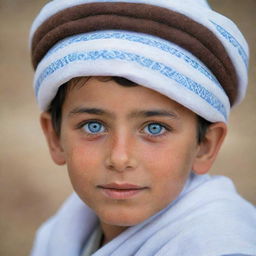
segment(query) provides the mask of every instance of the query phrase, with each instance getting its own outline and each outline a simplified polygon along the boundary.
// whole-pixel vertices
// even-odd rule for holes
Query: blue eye
[[[95,134],[100,133],[105,131],[104,127],[100,122],[94,121],[93,121],[86,123],[83,127],[83,129],[88,133]]]
[[[152,124],[148,124],[145,128],[146,129],[144,129],[146,133],[149,133],[151,135],[159,135],[163,133],[166,129],[161,124],[157,123],[150,123]]]

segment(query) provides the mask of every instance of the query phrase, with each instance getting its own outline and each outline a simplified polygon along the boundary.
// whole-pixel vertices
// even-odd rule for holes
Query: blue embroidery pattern
[[[175,81],[182,86],[188,89],[199,96],[224,116],[225,120],[227,120],[227,113],[225,108],[222,102],[213,94],[201,85],[188,77],[165,65],[161,63],[139,55],[123,51],[111,50],[101,50],[97,51],[91,51],[75,52],[61,58],[55,61],[45,68],[39,76],[36,82],[35,90],[37,96],[42,83],[45,79],[56,71],[67,65],[72,62],[89,61],[94,61],[102,59],[107,60],[121,60],[129,62],[134,62],[143,67],[148,68],[165,76],[166,77]]]
[[[236,48],[237,48],[238,52],[242,59],[247,69],[248,67],[249,62],[249,58],[248,56],[243,48],[233,35],[232,35],[226,30],[221,26],[210,20],[211,23],[214,24],[214,25],[219,33],[225,38]]]
[[[100,31],[102,32],[96,32],[73,36],[59,43],[50,50],[46,56],[50,55],[59,50],[71,44],[83,41],[83,42],[88,41],[100,39],[109,39],[111,38],[131,41],[151,46],[157,48],[166,52],[180,59],[182,59],[196,70],[203,74],[205,76],[216,84],[219,88],[223,89],[216,77],[212,75],[210,71],[195,60],[188,56],[180,50],[170,46],[163,41],[158,40],[158,41],[148,37],[147,38],[142,36],[130,33],[120,32],[106,32]]]

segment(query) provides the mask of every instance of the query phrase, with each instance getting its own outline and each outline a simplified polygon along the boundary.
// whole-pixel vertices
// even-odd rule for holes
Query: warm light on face
[[[65,157],[71,181],[76,192],[96,213],[102,222],[111,226],[125,227],[138,224],[164,208],[179,195],[189,175],[198,148],[196,135],[197,123],[195,114],[175,102],[160,94],[149,89],[140,86],[127,88],[117,85],[113,80],[105,82],[92,78],[84,86],[74,87],[68,94],[63,107],[63,116],[60,141]]]

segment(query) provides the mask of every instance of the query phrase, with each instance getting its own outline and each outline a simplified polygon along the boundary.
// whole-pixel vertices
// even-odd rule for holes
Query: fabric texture
[[[124,77],[167,96],[185,106],[201,116],[213,122],[218,121],[226,122],[228,117],[230,106],[228,98],[218,81],[208,68],[199,60],[189,52],[174,44],[153,36],[131,32],[121,31],[102,31],[83,34],[65,39],[55,46],[41,62],[38,67],[35,74],[35,91],[42,109],[46,109],[49,101],[56,93],[58,86],[75,77],[104,75],[109,76],[119,76]]]
[[[247,82],[248,47],[244,38],[233,22],[210,9],[206,1],[148,0],[95,1],[87,0],[56,0],[46,4],[31,27],[30,40],[33,62],[36,69],[34,84],[37,99],[42,110],[46,110],[57,91],[58,87],[77,76],[120,76],[159,92],[176,101],[211,122],[227,121],[231,105],[239,103],[245,95]]]
[[[103,234],[101,229],[99,224],[99,226],[95,228],[93,232],[89,238],[88,241],[85,242],[85,246],[82,252],[81,256],[90,256],[100,248],[101,243]]]
[[[145,4],[123,3],[109,3],[89,3],[66,9],[58,13],[49,19],[40,26],[33,37],[32,48],[32,58],[35,68],[41,59],[53,45],[60,40],[72,35],[99,30],[115,29],[132,31],[154,35],[172,42],[189,51],[203,62],[212,72],[217,78],[226,92],[230,99],[231,104],[233,104],[237,91],[237,81],[235,71],[232,63],[223,46],[216,36],[207,28],[184,15],[164,8]]]
[[[256,255],[256,211],[254,207],[237,194],[232,183],[228,178],[217,176],[212,177],[208,175],[198,176],[192,174],[178,198],[165,209],[140,224],[129,228],[117,237],[94,253],[93,256],[164,256],[189,256],[193,255],[202,256],[239,255]],[[38,232],[32,254],[32,256],[54,256],[58,255],[67,256],[80,256],[83,247],[91,233],[98,225],[97,218],[93,212],[80,200],[76,194],[73,194],[64,204],[57,214],[45,223]]]

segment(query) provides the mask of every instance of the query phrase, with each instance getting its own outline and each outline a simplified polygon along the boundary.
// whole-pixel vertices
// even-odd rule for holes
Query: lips
[[[103,194],[109,198],[116,199],[127,199],[132,198],[140,194],[147,189],[148,189],[148,187],[144,187],[133,184],[125,183],[121,184],[115,183],[109,183],[111,184],[106,184],[97,186],[102,192]]]

